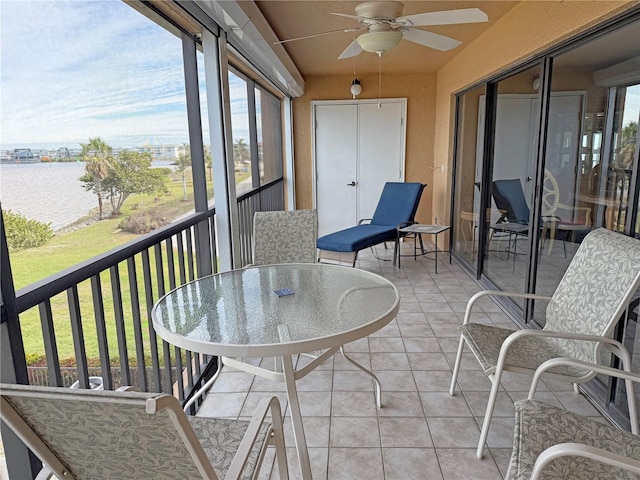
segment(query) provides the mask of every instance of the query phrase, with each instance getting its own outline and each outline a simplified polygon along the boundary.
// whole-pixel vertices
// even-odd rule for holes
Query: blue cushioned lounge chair
[[[506,212],[506,217],[509,223],[514,223],[528,225],[530,214],[530,210],[527,204],[521,183],[519,179],[507,179],[505,180],[495,180],[493,183],[493,197],[497,208]]]
[[[351,262],[354,267],[357,259],[357,253],[361,250],[384,242],[395,241],[394,262],[397,255],[398,243],[398,229],[415,223],[414,218],[425,185],[417,182],[386,182],[372,219],[364,219],[359,221],[358,225],[318,238],[316,243],[319,250],[319,261],[325,261],[330,260],[342,262]]]

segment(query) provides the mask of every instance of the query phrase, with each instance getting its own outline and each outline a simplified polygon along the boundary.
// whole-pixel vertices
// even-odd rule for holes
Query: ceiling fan
[[[478,8],[473,8],[420,13],[402,17],[403,3],[396,1],[368,1],[355,6],[355,15],[336,13],[332,14],[357,20],[363,25],[357,28],[342,29],[285,40],[275,43],[282,43],[336,33],[366,30],[353,41],[340,55],[339,59],[354,57],[364,51],[381,54],[386,51],[396,47],[403,38],[407,40],[424,46],[442,51],[446,51],[457,47],[461,42],[452,38],[414,27],[439,25],[473,23],[488,21],[488,16]]]

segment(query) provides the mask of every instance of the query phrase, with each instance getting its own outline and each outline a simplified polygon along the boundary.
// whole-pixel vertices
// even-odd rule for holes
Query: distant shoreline
[[[77,219],[71,223],[54,230],[55,235],[61,235],[73,232],[79,230],[101,220],[98,218],[99,210],[96,206],[86,214]],[[110,216],[112,210],[110,204],[109,206],[103,205],[103,220]]]

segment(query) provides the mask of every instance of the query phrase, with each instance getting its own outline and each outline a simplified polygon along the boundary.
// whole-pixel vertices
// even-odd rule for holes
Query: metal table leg
[[[307,446],[302,419],[295,380],[294,369],[291,356],[282,356],[282,363],[286,389],[292,421],[294,437],[301,471],[302,480],[311,480],[312,478]]]

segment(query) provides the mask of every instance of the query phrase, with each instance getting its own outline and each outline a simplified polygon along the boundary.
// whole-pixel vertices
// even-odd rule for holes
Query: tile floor
[[[297,383],[314,480],[438,479],[457,480],[503,479],[511,453],[514,409],[513,401],[527,397],[529,377],[506,374],[496,407],[484,459],[479,460],[474,456],[490,383],[470,353],[463,358],[457,396],[449,396],[448,391],[458,338],[456,327],[462,322],[466,301],[480,288],[457,264],[449,265],[447,255],[439,256],[438,275],[434,270],[434,259],[403,257],[402,270],[391,266],[391,251],[378,246],[375,252],[368,250],[360,253],[357,267],[383,275],[394,283],[401,292],[401,307],[396,319],[371,336],[346,345],[344,349],[362,364],[371,367],[381,381],[383,409],[376,409],[373,383],[368,376],[353,367],[337,354]],[[200,415],[246,418],[252,414],[260,398],[266,395],[277,395],[286,410],[286,397],[283,385],[225,367],[200,409]],[[587,415],[598,416],[598,412],[585,398],[574,393],[570,385],[546,383],[540,387],[537,397]],[[515,327],[510,318],[492,300],[485,300],[473,316],[473,321]],[[285,426],[290,479],[300,478],[290,420],[287,415]],[[271,448],[261,469],[260,479],[278,478]],[[404,252],[409,253],[414,246],[411,242],[403,245]],[[298,362],[308,361],[306,356],[300,356]]]

